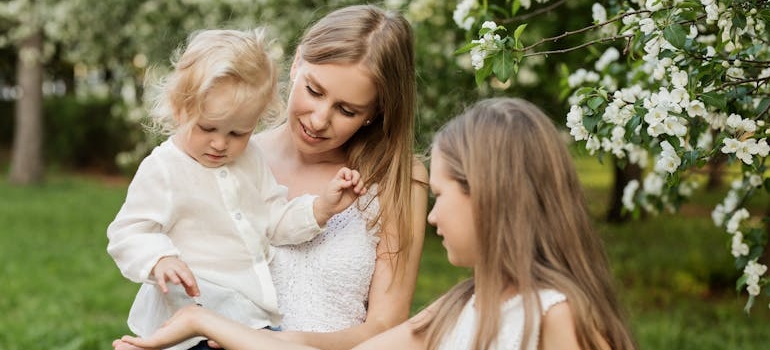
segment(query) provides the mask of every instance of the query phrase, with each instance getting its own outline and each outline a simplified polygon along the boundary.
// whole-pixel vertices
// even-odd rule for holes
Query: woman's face
[[[297,58],[291,70],[292,86],[288,102],[288,122],[293,141],[301,153],[309,155],[337,154],[342,151],[341,147],[369,120],[374,117],[376,106],[376,89],[367,70],[356,64],[329,64],[315,65]]]
[[[429,185],[435,197],[435,202],[427,218],[429,223],[437,228],[437,234],[443,238],[442,244],[447,251],[448,259],[452,265],[463,267],[474,267],[477,261],[478,253],[478,242],[474,224],[475,220],[471,207],[471,199],[469,194],[465,193],[460,183],[450,177],[449,169],[440,151],[435,146],[431,153]]]

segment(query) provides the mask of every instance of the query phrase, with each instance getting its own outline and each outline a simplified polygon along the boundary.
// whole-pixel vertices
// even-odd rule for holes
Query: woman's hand
[[[185,340],[199,335],[197,321],[211,316],[206,315],[209,311],[197,305],[189,305],[179,310],[160,328],[151,336],[146,338],[142,338],[125,335],[120,340],[112,343],[116,350],[120,350],[116,343],[122,342],[137,347],[148,349],[156,349],[165,348],[173,345]]]

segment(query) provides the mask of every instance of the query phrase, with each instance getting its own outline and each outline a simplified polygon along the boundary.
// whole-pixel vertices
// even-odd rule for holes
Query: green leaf
[[[744,311],[748,314],[753,305],[755,300],[755,296],[751,295],[749,295],[748,299],[744,308]]]
[[[592,97],[587,103],[588,107],[594,110],[598,109],[605,101],[606,100],[600,97]]]
[[[706,105],[714,107],[718,109],[726,109],[727,101],[725,96],[716,92],[708,92],[699,96],[699,99],[703,101]]]
[[[521,34],[522,34],[524,30],[527,26],[526,22],[525,24],[522,24],[517,27],[514,32],[513,37],[516,41],[518,41]]]
[[[755,110],[755,114],[759,117],[761,117],[759,113],[768,113],[770,106],[770,98],[763,98],[760,102]]]
[[[518,12],[521,6],[520,0],[514,0],[511,9],[511,17],[514,17]]]
[[[740,291],[746,284],[746,282],[749,278],[750,277],[745,274],[744,274],[736,281],[735,282],[735,289],[736,291]]]
[[[454,52],[455,55],[471,51],[472,48],[478,45],[479,44],[471,43],[467,43],[462,47],[458,49]]]
[[[517,64],[514,59],[512,53],[505,51],[500,54],[496,55],[493,59],[493,68],[492,70],[494,74],[501,82],[505,82],[509,80],[513,74],[515,67]]]
[[[680,49],[684,47],[687,35],[687,32],[682,25],[677,24],[673,24],[663,29],[663,35],[665,39],[675,47]]]
[[[590,132],[594,130],[601,119],[601,116],[595,115],[591,116],[584,116],[582,122],[585,128]]]
[[[484,65],[481,69],[477,70],[475,75],[477,86],[481,86],[486,79],[492,74],[493,69],[492,64],[489,63],[489,58],[485,59]]]

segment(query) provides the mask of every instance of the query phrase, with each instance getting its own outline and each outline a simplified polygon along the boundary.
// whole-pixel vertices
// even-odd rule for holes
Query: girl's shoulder
[[[412,178],[417,181],[421,183],[427,184],[429,180],[429,173],[424,161],[419,156],[415,155],[412,161]]]

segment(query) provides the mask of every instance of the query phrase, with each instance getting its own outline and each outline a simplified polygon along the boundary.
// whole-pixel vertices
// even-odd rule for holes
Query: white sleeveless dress
[[[501,328],[495,343],[491,346],[490,350],[536,350],[538,346],[541,316],[536,317],[533,332],[527,347],[522,347],[524,320],[524,310],[521,296],[517,295],[503,303],[501,307]],[[476,331],[478,315],[474,307],[475,299],[474,293],[463,308],[453,329],[443,337],[439,349],[444,350],[457,350],[470,349]],[[538,292],[541,302],[543,314],[556,304],[566,300],[566,296],[558,291],[546,289]]]
[[[348,328],[363,323],[366,317],[368,293],[374,271],[376,255],[376,247],[379,240],[379,224],[367,230],[367,221],[376,217],[379,210],[376,185],[371,185],[366,194],[344,211],[332,217],[327,224],[326,232],[305,243],[275,247],[275,253],[270,268],[277,294],[278,307],[283,315],[280,329],[290,331],[321,332],[330,332]]]

